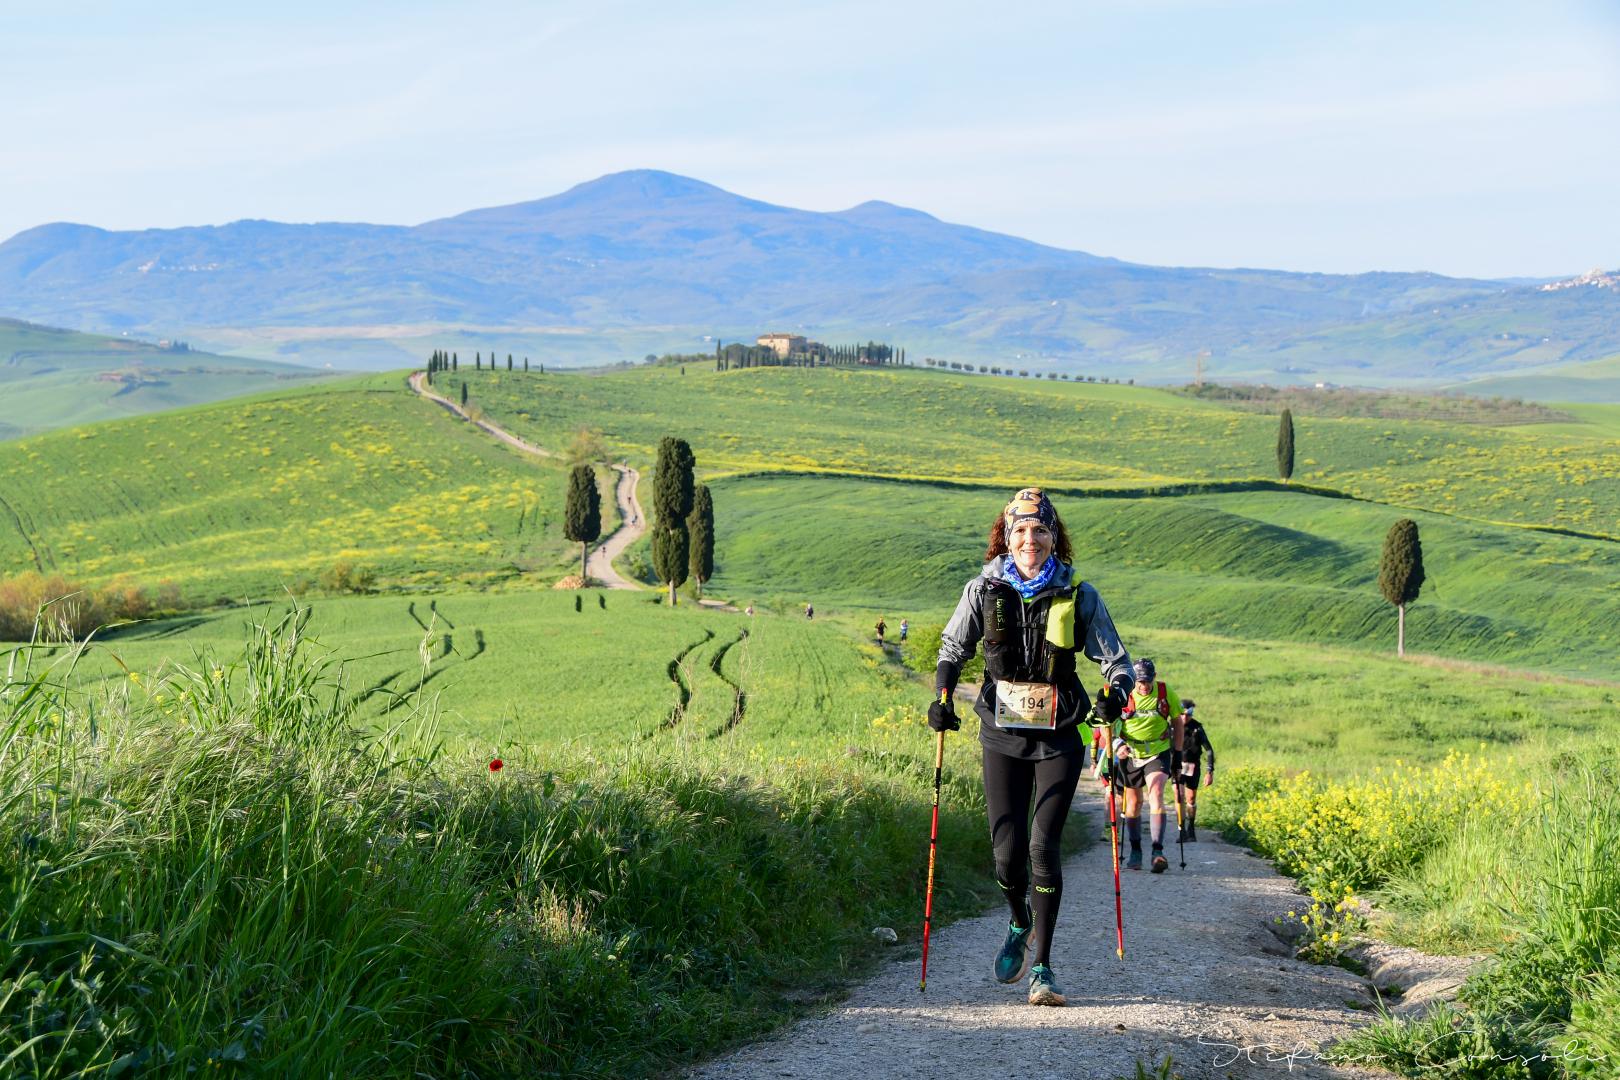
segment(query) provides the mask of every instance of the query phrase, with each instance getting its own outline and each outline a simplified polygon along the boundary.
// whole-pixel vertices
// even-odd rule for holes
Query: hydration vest
[[[1166,683],[1160,681],[1156,683],[1157,697],[1156,705],[1158,714],[1168,722],[1170,710]],[[1134,696],[1127,703],[1122,712],[1122,716],[1135,716]]]
[[[1165,723],[1164,731],[1150,739],[1135,740],[1126,735],[1127,740],[1133,742],[1141,742],[1145,747],[1172,738],[1170,709],[1166,684],[1159,680],[1156,684],[1157,696],[1155,707],[1156,713]],[[1122,712],[1122,719],[1130,719],[1136,717],[1134,694],[1131,694]]]
[[[1080,583],[1039,596],[1027,603],[1009,583],[989,579],[980,600],[986,675],[989,679],[1057,684],[1070,682],[1076,678],[1075,651],[1075,617]]]

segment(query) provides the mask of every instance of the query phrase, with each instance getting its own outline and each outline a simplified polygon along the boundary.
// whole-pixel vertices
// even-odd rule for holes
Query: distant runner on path
[[[805,617],[809,620],[813,620],[814,614],[813,604],[807,603],[805,607]]]
[[[880,616],[875,625],[876,638],[877,642],[880,646],[884,645],[884,639],[887,626],[884,618]]]
[[[1108,779],[1124,796],[1123,814],[1131,847],[1124,868],[1134,870],[1142,869],[1140,806],[1142,793],[1146,790],[1150,813],[1151,871],[1160,874],[1169,866],[1162,849],[1165,826],[1164,786],[1172,772],[1172,755],[1183,705],[1165,683],[1157,680],[1154,662],[1145,657],[1134,664],[1136,680],[1121,721],[1113,727],[1113,751],[1117,760],[1115,774]]]
[[[1006,938],[992,965],[996,980],[1016,983],[1029,971],[1028,1002],[1038,1005],[1066,1005],[1051,966],[1052,938],[1062,898],[1061,835],[1084,766],[1085,744],[1080,725],[1091,705],[1077,673],[1076,652],[1097,663],[1109,686],[1098,695],[1097,710],[1110,720],[1120,717],[1131,682],[1131,663],[1100,595],[1073,572],[1070,539],[1050,500],[1038,487],[1020,490],[993,522],[983,570],[968,582],[940,641],[934,700],[927,721],[934,731],[954,730],[961,725],[950,702],[964,666],[983,640],[986,674],[975,704],[983,756],[983,775],[997,880],[1012,913]]]
[[[909,630],[909,619],[903,618],[900,624],[899,631],[899,640],[902,645],[906,643]]]
[[[1195,703],[1192,699],[1183,699],[1184,713],[1182,747],[1177,758],[1177,773],[1184,804],[1185,839],[1189,842],[1197,842],[1196,827],[1197,795],[1201,776],[1203,786],[1213,786],[1216,763],[1215,752],[1203,724],[1194,717]],[[1208,755],[1208,773],[1202,771],[1202,756]]]

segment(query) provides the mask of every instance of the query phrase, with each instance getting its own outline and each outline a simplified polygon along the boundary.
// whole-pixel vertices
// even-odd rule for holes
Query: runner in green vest
[[[1124,816],[1131,848],[1125,864],[1127,869],[1140,870],[1142,865],[1140,809],[1142,792],[1145,787],[1150,811],[1151,867],[1153,873],[1161,873],[1169,866],[1162,849],[1165,824],[1164,786],[1171,776],[1173,747],[1180,743],[1183,708],[1179,699],[1164,683],[1156,680],[1156,669],[1152,659],[1144,658],[1134,664],[1136,681],[1121,719],[1116,726],[1113,747],[1118,760],[1116,775],[1110,779],[1124,795]]]

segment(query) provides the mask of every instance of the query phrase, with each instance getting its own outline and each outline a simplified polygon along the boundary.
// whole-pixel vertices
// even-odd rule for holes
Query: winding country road
[[[587,577],[610,589],[636,589],[642,587],[621,576],[612,565],[612,561],[640,537],[645,530],[645,520],[635,493],[640,473],[624,464],[614,462],[611,467],[619,474],[615,488],[615,500],[620,516],[620,525],[587,556]],[[545,458],[556,458],[556,454],[527,441],[486,419],[475,419],[453,401],[440,395],[427,385],[425,371],[416,371],[409,378],[409,386],[418,395],[441,406],[455,416],[472,424],[493,437],[522,452]]]
[[[645,521],[635,492],[640,473],[626,465],[615,462],[611,467],[619,473],[615,489],[615,499],[620,515],[620,526],[589,553],[587,560],[587,576],[598,580],[609,589],[634,589],[642,587],[620,576],[611,563],[645,531]]]

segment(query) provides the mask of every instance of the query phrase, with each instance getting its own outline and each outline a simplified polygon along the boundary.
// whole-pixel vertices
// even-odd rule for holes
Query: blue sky
[[[55,219],[126,229],[259,218],[414,223],[472,208],[543,197],[611,170],[666,168],[766,201],[829,211],[878,197],[961,222],[1062,246],[1149,263],[1342,271],[1426,269],[1465,276],[1549,276],[1620,263],[1620,5],[1592,0],[1328,3],[1196,0],[1041,3],[574,3],[348,4],[288,2],[250,14],[214,4],[0,4],[0,237]]]

